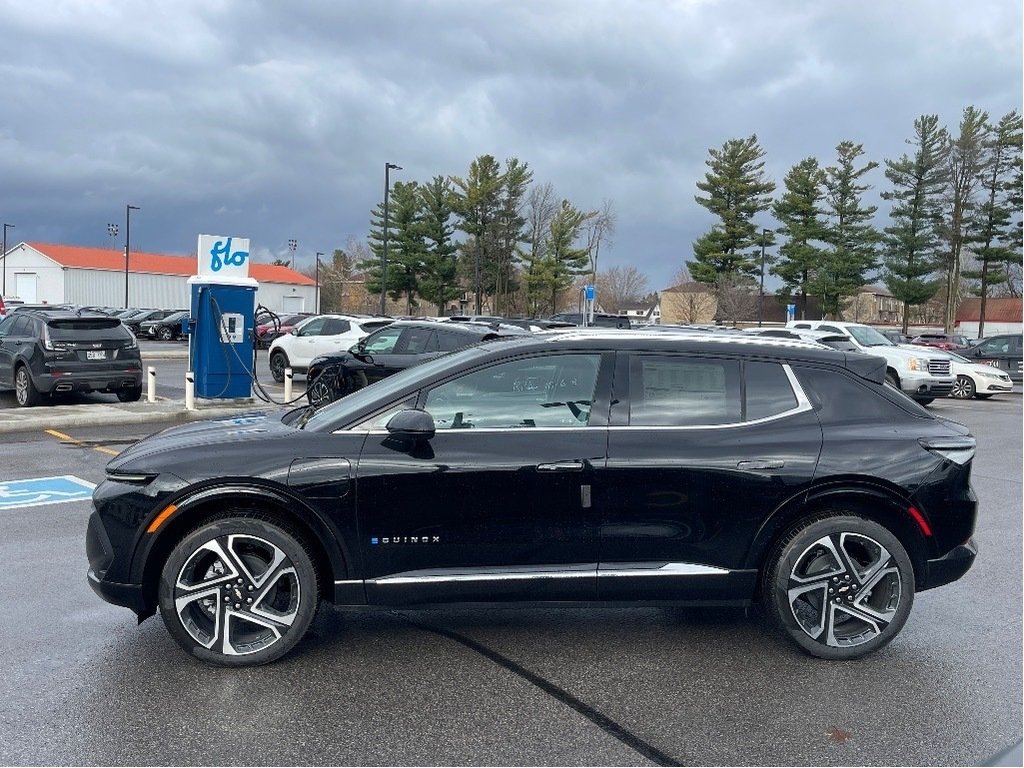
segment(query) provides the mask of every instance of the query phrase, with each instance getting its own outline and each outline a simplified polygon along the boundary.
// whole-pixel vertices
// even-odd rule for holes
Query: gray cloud
[[[102,245],[108,221],[120,221],[127,201],[143,207],[132,219],[133,243],[146,250],[186,253],[200,230],[247,234],[258,254],[284,254],[288,238],[298,238],[300,262],[367,232],[369,213],[382,195],[384,161],[403,165],[399,178],[425,180],[437,174],[463,175],[475,155],[517,156],[576,205],[594,207],[613,199],[620,220],[614,244],[601,252],[604,264],[634,263],[662,288],[712,220],[693,200],[709,147],[756,132],[767,151],[768,171],[778,184],[790,166],[809,154],[828,164],[839,140],[863,142],[869,158],[880,161],[903,152],[916,115],[937,112],[952,129],[969,103],[998,115],[1021,107],[1021,7],[996,0],[965,5],[949,0],[909,0],[903,3],[685,2],[190,2],[147,2],[0,3],[5,52],[0,70],[0,218],[16,225],[18,238]],[[885,186],[879,170],[872,183]]]

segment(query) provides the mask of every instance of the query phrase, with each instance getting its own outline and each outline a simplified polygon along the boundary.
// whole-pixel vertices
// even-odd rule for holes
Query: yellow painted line
[[[52,429],[48,429],[44,432],[60,440],[80,445],[82,444],[80,441],[64,433]]]
[[[103,447],[95,447],[94,450],[113,456],[117,456],[121,452],[111,448]]]

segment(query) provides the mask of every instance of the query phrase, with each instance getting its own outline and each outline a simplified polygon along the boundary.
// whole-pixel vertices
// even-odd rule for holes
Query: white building
[[[131,252],[126,276],[124,253],[119,250],[33,242],[23,242],[9,250],[2,262],[4,296],[19,298],[26,303],[69,304],[124,307],[127,282],[128,306],[174,309],[190,307],[190,294],[186,279],[199,271],[196,258]],[[314,280],[285,266],[251,263],[249,273],[259,284],[257,303],[276,311],[285,312],[316,311],[316,285]]]

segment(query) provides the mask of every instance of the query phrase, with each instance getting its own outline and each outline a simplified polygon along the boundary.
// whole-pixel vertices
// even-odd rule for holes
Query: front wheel
[[[317,409],[321,408],[333,402],[339,397],[335,387],[332,382],[333,374],[326,371],[313,381],[308,390],[307,394],[310,405]]]
[[[915,585],[913,568],[905,549],[892,533],[877,523],[855,515],[838,512],[798,525],[781,542],[768,566],[763,598],[774,621],[791,639],[812,655],[825,659],[844,660],[859,658],[884,647],[898,634],[907,620],[913,604]]]
[[[159,586],[159,609],[169,631],[182,648],[200,660],[225,666],[248,666],[264,664],[280,658],[298,643],[310,625],[318,604],[317,576],[310,553],[298,536],[273,522],[239,513],[205,523],[183,538],[172,551],[163,568]]]
[[[933,402],[935,398],[915,398],[916,402],[923,406],[927,406]]]
[[[168,327],[161,327],[158,333],[158,339],[165,341],[171,341],[174,337],[174,333],[172,329]]]
[[[959,375],[954,383],[951,396],[957,399],[972,399],[976,394],[976,385],[969,376]]]
[[[269,361],[270,371],[275,382],[279,383],[283,383],[285,378],[285,370],[288,366],[288,359],[285,353],[278,350],[270,355]]]

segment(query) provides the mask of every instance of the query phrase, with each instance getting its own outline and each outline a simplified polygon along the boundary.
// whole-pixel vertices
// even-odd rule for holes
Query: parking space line
[[[89,446],[84,442],[57,430],[51,429],[46,429],[45,433],[62,441],[82,448],[91,447],[96,451],[112,456],[117,456],[121,452],[114,449],[102,446]]]

